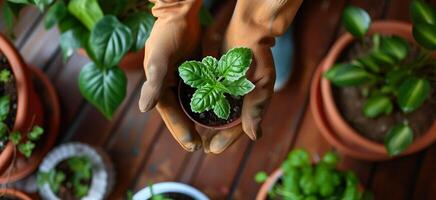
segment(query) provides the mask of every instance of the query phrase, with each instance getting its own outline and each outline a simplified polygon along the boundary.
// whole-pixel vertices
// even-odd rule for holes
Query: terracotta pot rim
[[[15,189],[9,188],[5,188],[7,189],[0,189],[0,195],[9,195],[9,196],[18,198],[22,200],[32,200],[32,198],[25,193]]]
[[[271,189],[283,174],[283,172],[281,168],[278,168],[272,173],[262,185],[257,195],[256,196],[256,200],[266,200],[269,192]]]
[[[208,125],[200,122],[193,118],[185,108],[182,102],[181,97],[181,87],[183,83],[180,79],[178,86],[178,95],[177,93],[179,103],[183,111],[188,118],[196,124],[202,127],[215,130],[223,130],[231,128],[241,124],[241,117],[239,117],[235,120],[229,123],[221,125],[213,126]]]
[[[332,116],[338,119],[336,126],[339,126],[349,133],[349,139],[361,145],[371,151],[381,154],[388,155],[386,150],[383,144],[371,140],[357,133],[345,120],[335,104],[332,92],[332,85],[327,79],[323,78],[321,80],[321,90],[323,102],[330,106],[323,108]],[[323,73],[326,71],[332,66],[343,51],[354,40],[350,33],[345,33],[337,40],[323,61],[320,66]],[[387,29],[393,34],[397,34],[401,35],[407,32],[410,36],[404,39],[412,39],[411,30],[412,28],[410,23],[407,23],[395,21],[375,21],[371,27],[370,32],[384,32],[382,31]],[[425,134],[415,140],[413,143],[403,154],[409,154],[417,151],[427,146],[436,140],[436,135],[429,134],[436,131],[436,123],[435,121]]]

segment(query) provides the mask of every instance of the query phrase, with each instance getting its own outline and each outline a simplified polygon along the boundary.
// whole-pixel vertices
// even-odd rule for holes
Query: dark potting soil
[[[195,89],[183,83],[182,82],[181,88],[181,92],[180,97],[182,104],[184,108],[189,114],[193,118],[197,121],[203,124],[211,126],[215,126],[224,125],[232,122],[236,120],[240,117],[242,108],[243,99],[234,97],[230,95],[226,94],[226,99],[229,101],[231,109],[229,119],[225,120],[220,118],[214,114],[213,110],[208,111],[201,113],[195,113],[191,111],[190,105],[191,99],[195,91]]]
[[[164,197],[168,198],[172,200],[196,200],[190,196],[186,195],[187,194],[172,192],[168,192],[170,193],[166,193],[160,194]]]
[[[8,69],[11,73],[11,77],[9,81],[5,83],[1,82],[0,83],[0,97],[7,95],[10,97],[10,110],[9,114],[4,122],[8,127],[10,129],[12,129],[15,121],[15,119],[17,112],[17,90],[15,84],[15,79],[13,75],[12,70],[8,61],[6,57],[0,52],[0,71],[6,69]],[[7,143],[8,140],[6,135],[6,137],[4,138],[0,138],[0,152],[1,152]]]
[[[394,111],[389,115],[383,115],[374,119],[366,118],[363,113],[362,109],[364,105],[366,98],[362,96],[361,91],[358,87],[333,87],[333,95],[337,106],[340,112],[346,121],[363,136],[379,143],[383,143],[388,130],[395,125],[404,121],[408,121],[414,133],[414,138],[417,138],[424,134],[431,126],[436,118],[436,91],[432,88],[429,100],[428,100],[418,109],[411,113],[407,114],[403,113],[394,101]],[[363,47],[361,43],[354,43],[347,49],[339,60],[342,62],[347,62],[363,55],[371,48],[369,38],[365,38],[366,47]],[[418,54],[418,48],[411,44],[411,47],[409,55],[406,61],[414,59]]]
[[[0,196],[0,200],[21,200],[19,198],[6,196]]]
[[[80,200],[80,198],[78,198],[73,194],[75,194],[75,190],[71,181],[72,181],[73,177],[73,172],[70,168],[66,159],[57,165],[56,168],[57,171],[62,171],[65,175],[66,179],[65,180],[61,185],[57,194],[58,197],[63,200]],[[83,184],[90,186],[91,184],[92,178],[86,181],[82,181],[82,185]]]

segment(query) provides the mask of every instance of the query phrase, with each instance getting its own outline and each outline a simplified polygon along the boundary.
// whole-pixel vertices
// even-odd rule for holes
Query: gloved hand
[[[253,52],[253,62],[248,75],[249,79],[255,84],[256,88],[244,98],[241,117],[242,124],[226,130],[218,131],[199,128],[197,133],[192,122],[185,116],[179,105],[175,91],[177,84],[176,73],[176,68],[168,57],[186,47],[182,42],[191,42],[191,34],[181,38],[177,33],[185,33],[192,30],[187,30],[188,24],[193,23],[198,27],[198,23],[195,19],[185,17],[197,14],[199,1],[195,0],[186,0],[171,4],[175,5],[184,4],[191,9],[174,6],[164,7],[165,11],[158,5],[169,4],[159,0],[153,9],[153,14],[158,18],[146,46],[144,65],[147,79],[142,89],[139,104],[141,111],[149,111],[158,100],[157,108],[168,128],[175,138],[186,150],[191,151],[198,149],[201,145],[200,136],[204,147],[205,152],[220,153],[233,143],[239,136],[245,133],[254,141],[262,135],[260,125],[263,113],[272,95],[275,78],[274,66],[270,49],[274,44],[274,38],[284,33],[290,24],[302,1],[298,0],[291,1],[285,0],[266,1],[262,0],[238,0],[236,7],[225,36],[224,49],[235,47],[249,47]],[[168,21],[160,19],[171,18],[174,23],[169,26]],[[180,18],[173,17],[175,13],[185,13],[177,16]],[[160,9],[164,15],[156,15]],[[149,52],[160,51],[158,55]],[[181,28],[174,31],[172,27]],[[188,10],[188,12],[180,12],[180,10]],[[181,22],[184,26],[176,25]],[[167,34],[163,32],[173,32]],[[192,52],[184,50],[187,53]]]

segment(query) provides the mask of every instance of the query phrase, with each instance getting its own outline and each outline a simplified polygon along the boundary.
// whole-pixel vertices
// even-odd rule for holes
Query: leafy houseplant
[[[436,11],[428,5],[421,1],[414,1],[410,4],[413,23],[413,38],[419,46],[401,37],[393,35],[382,35],[374,32],[370,37],[367,33],[371,25],[371,19],[367,12],[357,7],[350,6],[345,9],[343,15],[343,23],[347,31],[351,33],[357,40],[359,46],[353,56],[349,56],[345,59],[331,67],[323,76],[338,88],[334,88],[337,94],[348,88],[356,88],[364,100],[361,112],[368,120],[380,120],[385,117],[397,118],[395,124],[388,124],[388,129],[383,133],[385,149],[390,156],[399,155],[411,145],[415,137],[428,130],[420,130],[424,126],[433,123],[434,118],[429,118],[425,125],[414,123],[410,116],[418,112],[428,112],[422,107],[427,103],[431,104],[435,97],[434,91],[436,87],[436,61],[430,52],[436,50]],[[341,101],[348,95],[336,96],[336,101]],[[353,125],[357,127],[356,122],[351,120]],[[374,130],[376,127],[368,127]],[[336,103],[341,107],[340,103]]]
[[[258,195],[257,199],[266,199],[266,195],[268,194],[269,199],[283,199],[287,200],[314,199],[345,199],[350,200],[371,199],[371,194],[362,192],[359,186],[359,182],[357,176],[351,171],[340,171],[336,169],[339,162],[339,156],[332,152],[327,152],[318,163],[312,164],[310,156],[306,150],[301,149],[297,149],[290,152],[287,159],[283,163],[280,170],[275,173],[275,176],[269,176],[264,172],[258,172],[255,177],[255,181],[259,183],[264,183]]]
[[[205,57],[201,62],[197,61],[187,61],[181,64],[178,70],[181,78],[185,84],[195,89],[190,100],[190,110],[194,113],[200,113],[209,112],[208,117],[213,117],[210,111],[213,111],[214,116],[219,117],[215,120],[222,120],[227,124],[230,117],[235,118],[239,117],[233,106],[236,106],[243,100],[239,97],[246,95],[254,89],[254,84],[247,79],[246,74],[252,61],[252,54],[250,48],[232,48],[219,59],[209,56]],[[183,91],[179,91],[179,95],[182,96]],[[198,115],[196,121],[203,116]]]

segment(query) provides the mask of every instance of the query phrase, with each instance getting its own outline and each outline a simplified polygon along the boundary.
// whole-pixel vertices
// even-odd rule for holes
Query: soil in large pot
[[[412,113],[406,114],[401,111],[396,104],[393,111],[390,115],[385,115],[372,119],[364,116],[362,109],[366,99],[362,94],[362,91],[357,87],[339,87],[333,86],[332,89],[337,108],[344,118],[359,134],[376,142],[383,143],[388,130],[396,124],[406,121],[408,121],[414,133],[414,138],[417,138],[426,133],[433,123],[436,118],[436,91],[432,89],[429,100],[428,100],[418,109]],[[368,52],[371,47],[371,42],[370,37],[366,37],[363,44],[356,42],[352,43],[351,46],[346,49],[338,61],[341,62],[347,62],[359,57]],[[415,44],[410,44],[411,49],[407,59],[411,60],[418,56],[418,48]]]
[[[7,70],[9,70],[11,73],[10,79],[6,82],[0,82],[0,97],[7,96],[5,95],[9,96],[10,100],[10,111],[7,117],[4,121],[4,122],[10,130],[13,128],[17,112],[17,91],[15,83],[15,79],[13,75],[12,70],[9,63],[7,59],[4,55],[0,53],[0,71]],[[0,153],[2,152],[9,140],[8,138],[8,134],[4,134],[2,138],[0,135]]]

